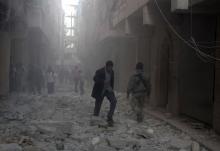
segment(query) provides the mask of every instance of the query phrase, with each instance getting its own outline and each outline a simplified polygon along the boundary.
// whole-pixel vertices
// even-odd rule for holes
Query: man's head
[[[111,72],[113,69],[113,62],[110,60],[106,62],[106,68],[107,72]]]
[[[144,66],[142,62],[138,62],[136,65],[136,70],[143,71],[144,70]]]

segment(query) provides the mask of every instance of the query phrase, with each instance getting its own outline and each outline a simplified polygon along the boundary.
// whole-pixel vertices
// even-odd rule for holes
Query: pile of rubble
[[[94,103],[88,95],[81,97],[70,92],[66,92],[48,96],[34,96],[24,95],[13,97],[1,103],[0,108],[1,112],[0,125],[0,151],[84,151],[208,151],[182,132],[172,127],[166,123],[155,118],[149,115],[146,115],[144,122],[139,124],[135,121],[131,113],[130,108],[123,94],[117,94],[118,106],[114,117],[116,122],[114,127],[108,127],[105,120],[108,109],[108,103],[106,100],[103,104],[102,111],[100,118],[95,118],[91,115]]]

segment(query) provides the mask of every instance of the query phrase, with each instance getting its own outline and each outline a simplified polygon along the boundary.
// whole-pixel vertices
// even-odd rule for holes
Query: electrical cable
[[[190,0],[191,7],[190,8],[190,34],[192,38],[193,36],[193,13],[192,0]],[[198,46],[202,48],[211,49],[216,48],[220,48],[220,46],[208,46],[199,44],[195,45]]]
[[[180,35],[169,21],[164,13],[160,7],[158,2],[156,1],[158,0],[154,0],[157,7],[160,13],[164,20],[168,25],[175,35],[181,40],[188,46],[203,56],[208,58],[213,59],[217,61],[220,61],[220,58],[217,58],[203,52],[199,49],[194,39],[195,38],[190,37],[192,38],[193,42],[196,47],[195,47],[188,41],[184,39],[186,38],[184,38]]]
[[[212,58],[208,55],[200,50],[197,45],[193,37],[191,37],[192,41],[193,41],[195,46],[196,46],[196,53],[199,58],[204,62],[207,63],[207,62],[211,63],[215,63],[211,60],[209,60],[214,58]]]

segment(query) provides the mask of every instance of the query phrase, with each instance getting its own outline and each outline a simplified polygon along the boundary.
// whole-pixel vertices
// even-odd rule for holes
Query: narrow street
[[[0,151],[220,151],[220,0],[0,0]]]
[[[102,107],[100,119],[93,118],[92,114],[94,102],[90,97],[90,90],[87,90],[87,94],[81,97],[77,94],[74,94],[69,88],[65,87],[66,88],[59,88],[57,93],[53,95],[27,95],[23,94],[11,96],[9,99],[2,101],[0,108],[0,151],[54,151],[58,150],[71,151],[191,151],[189,150],[198,151],[199,146],[201,151],[206,151],[206,149],[201,147],[188,136],[170,125],[151,116],[146,114],[144,122],[140,124],[137,123],[123,94],[117,94],[118,104],[114,118],[115,122],[115,127],[107,127],[105,121],[109,103],[105,100]]]

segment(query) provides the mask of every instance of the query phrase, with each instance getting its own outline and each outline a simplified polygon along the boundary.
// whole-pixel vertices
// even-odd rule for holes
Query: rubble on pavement
[[[193,141],[190,137],[178,130],[173,128],[168,124],[149,115],[146,115],[143,123],[138,124],[130,114],[131,111],[127,101],[122,93],[117,95],[118,105],[114,117],[115,123],[115,127],[108,127],[106,124],[106,116],[108,109],[108,101],[104,100],[100,117],[94,118],[92,114],[94,102],[89,95],[80,96],[71,92],[66,91],[51,95],[25,95],[13,96],[0,104],[0,151],[57,151],[61,150],[66,151],[192,151],[206,151],[208,150],[200,146],[197,142]]]

